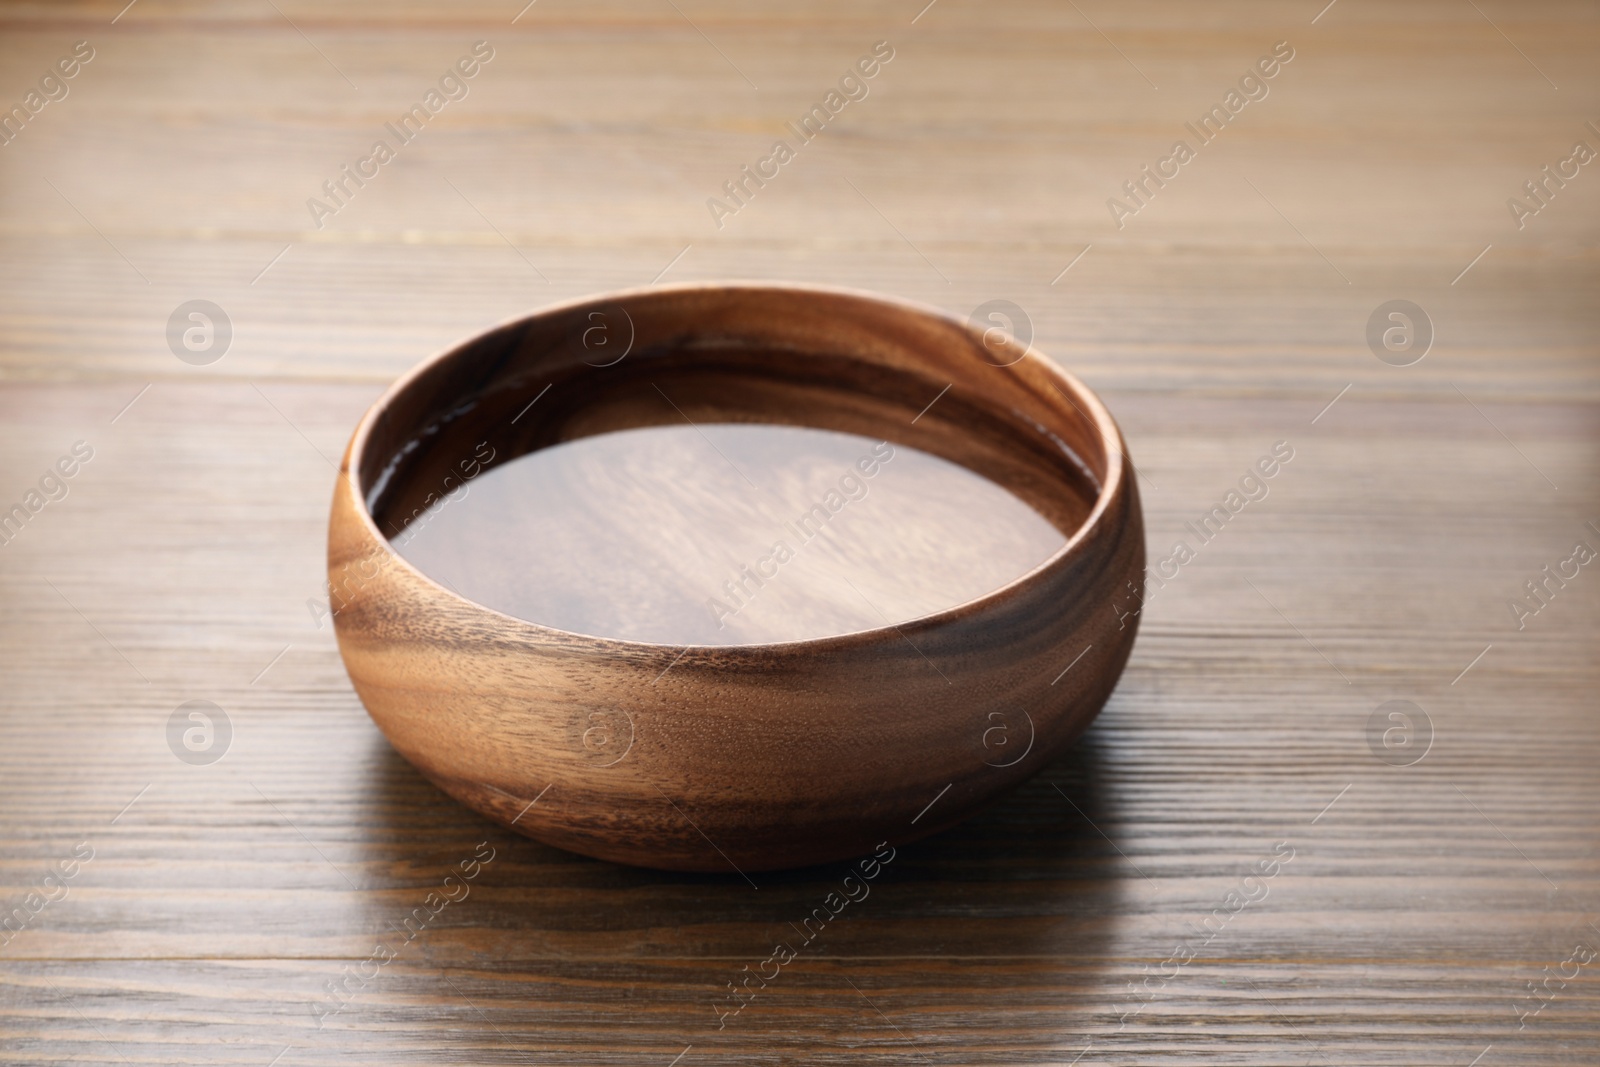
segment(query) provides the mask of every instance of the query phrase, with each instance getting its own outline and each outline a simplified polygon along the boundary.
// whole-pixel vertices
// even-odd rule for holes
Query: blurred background
[[[11,1062],[850,1063],[1590,1063],[1600,1039],[1597,671],[1600,283],[1600,7],[1584,2],[1301,0],[730,4],[719,0],[546,0],[459,4],[141,1],[0,6],[0,765],[0,1055]],[[623,287],[730,277],[832,283],[922,300],[964,318],[997,299],[1016,305],[1013,328],[1102,394],[1139,462],[1153,565],[1279,441],[1295,452],[1271,487],[1150,600],[1123,684],[1083,744],[969,824],[901,850],[872,894],[720,1027],[728,993],[839,881],[831,868],[744,880],[630,870],[565,854],[508,833],[457,807],[392,754],[349,689],[322,600],[325,518],[337,461],[358,417],[392,379],[443,346],[554,301]],[[483,846],[493,853],[464,898],[409,932],[403,921]],[[794,151],[761,186],[744,178],[782,139]]]

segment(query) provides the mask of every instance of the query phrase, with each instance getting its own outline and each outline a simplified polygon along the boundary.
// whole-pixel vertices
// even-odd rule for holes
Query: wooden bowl
[[[358,695],[397,751],[448,794],[500,823],[546,843],[607,860],[668,869],[753,872],[845,858],[940,831],[1035,773],[1088,726],[1114,688],[1135,640],[1145,560],[1140,502],[1119,429],[1093,392],[1036,352],[927,307],[836,288],[734,284],[647,288],[566,303],[496,328],[424,363],[397,382],[366,414],[351,437],[336,484],[329,529],[329,582],[339,648]],[[1064,532],[1065,547],[1021,577],[978,598],[912,621],[819,639],[760,645],[677,647],[570,633],[486,609],[432,580],[399,556],[385,536],[478,468],[576,437],[676,419],[639,395],[668,376],[680,414],[694,422],[766,422],[848,431],[907,445],[949,459],[1004,486]]]

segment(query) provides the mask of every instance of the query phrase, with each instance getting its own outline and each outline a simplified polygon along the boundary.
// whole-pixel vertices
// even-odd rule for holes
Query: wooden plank
[[[502,5],[133,5],[0,11],[0,103],[16,102],[76,39],[92,41],[95,57],[0,155],[0,508],[18,501],[79,440],[95,454],[0,553],[0,909],[17,908],[84,845],[94,854],[0,949],[0,1040],[25,1062],[659,1062],[1173,1063],[1588,1064],[1600,1039],[1599,960],[1574,969],[1574,945],[1600,946],[1596,688],[1600,582],[1585,569],[1519,625],[1508,603],[1581,540],[1600,548],[1596,180],[1587,166],[1519,230],[1505,202],[1600,120],[1591,5],[1309,4],[830,4],[797,8],[546,0]],[[855,285],[925,300],[960,315],[997,296],[1026,308],[1039,346],[1103,393],[1138,462],[1155,561],[1278,440],[1296,459],[1151,600],[1124,682],[1082,746],[968,824],[900,851],[885,878],[721,1030],[728,982],[760,964],[838,881],[828,867],[743,880],[613,868],[505,834],[448,800],[390,752],[356,700],[316,609],[332,468],[358,415],[392,378],[438,347],[545,302],[649,281],[741,276]],[[471,88],[320,230],[304,203],[479,38],[497,50]],[[704,203],[881,38],[897,56],[796,162],[718,230]],[[1269,92],[1118,230],[1105,204],[1279,39],[1297,49]],[[1367,350],[1367,317],[1394,297],[1425,307],[1437,339],[1420,364],[1392,368]],[[174,307],[196,297],[223,305],[235,330],[226,356],[200,368],[175,359],[164,335]],[[206,767],[177,761],[164,734],[175,707],[195,698],[220,704],[234,729],[227,756]],[[1373,752],[1370,718],[1396,698],[1424,710],[1433,744],[1414,766],[1391,766]],[[497,850],[470,893],[407,940],[404,921],[481,841]],[[381,942],[397,956],[317,1030],[319,1001]],[[1295,856],[1225,924],[1215,914],[1281,841]]]

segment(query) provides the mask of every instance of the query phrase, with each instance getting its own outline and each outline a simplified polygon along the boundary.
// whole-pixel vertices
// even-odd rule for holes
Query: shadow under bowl
[[[337,479],[329,528],[328,579],[339,648],[357,694],[396,750],[447,793],[499,823],[558,847],[609,860],[664,869],[743,872],[802,866],[864,854],[883,841],[905,842],[946,828],[1038,771],[1087,727],[1111,693],[1135,641],[1145,559],[1140,504],[1120,431],[1094,394],[1033,349],[923,306],[835,288],[707,283],[642,289],[570,302],[497,327],[416,367],[374,404],[355,429]],[[822,638],[766,644],[674,646],[569,632],[491,610],[435,582],[400,555],[387,537],[485,468],[579,437],[682,420],[794,425],[856,433],[919,449],[955,462],[1009,490],[1063,532],[1064,546],[1024,575],[975,599],[907,622]],[[669,381],[672,407],[661,404],[660,383]]]

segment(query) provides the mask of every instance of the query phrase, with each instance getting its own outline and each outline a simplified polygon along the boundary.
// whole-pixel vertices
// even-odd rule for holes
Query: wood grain
[[[1600,1029],[1594,965],[1542,1000],[1526,998],[1600,919],[1595,656],[1600,586],[1586,568],[1519,630],[1506,602],[1600,521],[1596,176],[1587,168],[1519,231],[1504,202],[1600,120],[1592,4],[1224,3],[934,4],[783,7],[622,2],[488,5],[302,5],[218,7],[142,0],[111,24],[122,5],[10,5],[0,12],[0,102],[13,104],[76,39],[92,40],[98,56],[0,158],[0,504],[10,507],[80,438],[96,455],[0,554],[0,908],[12,909],[83,841],[96,855],[0,954],[0,1057],[12,1062],[301,1064],[365,1062],[772,1063],[1389,1064],[1591,1064]],[[1287,469],[1151,602],[1122,684],[1080,746],[1001,804],[902,853],[817,944],[720,1031],[714,1006],[843,876],[831,867],[761,880],[637,871],[580,858],[501,831],[435,790],[388,749],[349,688],[330,632],[306,606],[322,582],[327,506],[349,429],[388,383],[427,354],[547,302],[649,282],[741,277],[851,285],[928,301],[961,316],[997,296],[1027,309],[1038,344],[1107,400],[1138,462],[1153,562],[1278,439],[1297,449]],[[304,201],[479,38],[498,51],[479,79],[346,211],[315,230]],[[859,101],[720,231],[703,204],[879,38],[898,53]],[[1226,134],[1119,232],[1104,203],[1279,39],[1298,56]],[[498,857],[343,1011],[315,1029],[321,998],[487,839]],[[1136,1015],[1131,994],[1281,840],[1296,858]],[[1421,303],[1437,326],[1434,350],[1411,368],[1382,365],[1365,346],[1367,316],[1394,297]],[[196,297],[221,303],[236,327],[226,358],[196,369],[172,357],[164,333],[174,307]],[[165,741],[175,707],[214,700],[235,727],[228,755],[209,767],[180,763]],[[1375,708],[1410,699],[1431,717],[1434,746],[1409,768],[1376,760],[1366,730]]]
[[[899,845],[947,828],[1039,770],[1086,729],[1116,685],[1136,636],[1145,587],[1143,518],[1125,441],[1100,400],[1035,349],[913,304],[835,289],[742,285],[682,285],[598,296],[505,324],[417,368],[380,399],[357,425],[341,465],[329,522],[328,565],[332,620],[353,686],[392,745],[442,789],[511,829],[593,857],[677,870],[763,872],[867,856],[872,879]],[[430,510],[526,453],[610,431],[684,422],[810,426],[879,439],[850,478],[882,477],[897,448],[918,448],[988,476],[1054,523],[1065,540],[1034,569],[976,597],[900,623],[888,616],[797,641],[641,641],[566,629],[494,611],[424,574],[392,541],[437,536]],[[840,495],[779,528],[786,556],[820,538],[847,501]],[[637,350],[595,364],[582,338],[606,319]],[[619,511],[610,518],[643,543],[653,537],[649,512]],[[570,569],[571,560],[503,545],[543,571]],[[952,534],[975,540],[987,515]],[[675,478],[690,487],[700,474],[687,466]],[[846,890],[867,893],[858,870]],[[742,495],[765,503],[753,481]],[[619,612],[651,610],[625,601]]]

